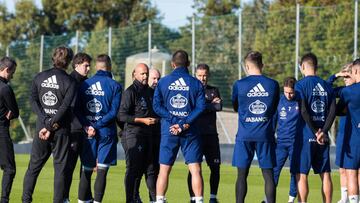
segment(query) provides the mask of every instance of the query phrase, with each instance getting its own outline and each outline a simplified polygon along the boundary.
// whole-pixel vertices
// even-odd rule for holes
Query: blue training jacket
[[[293,145],[295,139],[297,123],[299,118],[299,116],[301,116],[299,107],[298,102],[295,97],[293,100],[288,100],[283,94],[280,98],[279,104],[277,108],[277,112],[276,117],[278,125],[277,130],[277,142],[278,144],[287,145]]]
[[[244,141],[267,142],[274,142],[274,135],[275,131],[273,121],[280,95],[278,82],[272,79],[262,75],[252,75],[235,82],[233,86],[232,99],[234,110],[238,112],[238,129],[236,137],[236,141]]]
[[[355,148],[360,147],[360,110],[359,106],[360,100],[360,83],[356,83],[349,86],[344,87],[341,91],[340,94],[340,99],[338,105],[339,109],[342,109],[347,108],[346,121],[346,125],[345,123],[346,129],[344,139],[344,146],[349,147],[347,146],[357,147]]]
[[[203,86],[199,80],[189,75],[188,69],[185,67],[177,67],[172,73],[162,78],[159,82],[155,90],[153,101],[153,108],[156,114],[161,117],[161,135],[171,136],[169,130],[170,126],[176,124],[190,124],[190,128],[185,134],[190,135],[197,134],[196,126],[192,124],[205,108],[205,99]]]
[[[122,88],[120,84],[114,80],[112,78],[111,72],[99,70],[94,76],[84,81],[81,85],[78,92],[78,96],[76,104],[76,108],[75,112],[83,126],[93,126],[96,130],[97,135],[104,136],[116,136],[117,129],[115,119],[117,115],[120,104],[121,98],[121,92]]]
[[[311,119],[316,129],[325,127],[324,126],[329,113],[330,106],[334,97],[333,89],[329,83],[322,79],[317,76],[307,76],[297,82],[295,86],[296,95],[302,100],[305,100],[307,105],[307,109]],[[313,142],[316,140],[316,136],[309,127],[301,116],[298,121],[297,130],[297,136],[306,140]]]

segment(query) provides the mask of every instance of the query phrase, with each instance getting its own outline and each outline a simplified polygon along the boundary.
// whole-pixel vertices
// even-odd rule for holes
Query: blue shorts
[[[308,174],[311,168],[312,167],[315,174],[318,174],[326,172],[331,172],[330,162],[329,149],[329,145],[320,145],[315,141],[310,142],[306,140],[304,141],[303,140],[295,142],[292,160],[291,163],[291,173],[297,174],[299,173],[304,174]]]
[[[343,168],[344,155],[344,151],[343,148],[344,150],[343,144],[344,146],[344,133],[338,133],[338,136],[336,138],[336,156],[335,163],[338,167]]]
[[[352,169],[357,170],[360,168],[360,143],[357,141],[346,141],[342,147],[343,149],[343,163],[342,168],[348,169]]]
[[[269,142],[265,142],[245,141],[236,141],[234,151],[232,163],[233,166],[240,168],[249,168],[254,157],[255,151],[257,156],[260,168],[265,169],[273,168],[275,165],[275,143]]]
[[[184,157],[185,161],[186,164],[195,163],[201,163],[202,161],[202,154],[201,141],[200,136],[194,135],[177,136],[173,135],[163,135],[165,136],[161,136],[160,148],[159,161],[160,164],[168,165],[172,166],[173,165],[175,161],[180,147]]]
[[[109,167],[111,165],[116,165],[117,159],[117,137],[116,135],[114,136],[96,136],[92,138],[88,138],[87,136],[84,136],[82,144],[82,151],[80,155],[81,162],[84,167],[89,168],[93,168],[97,166],[105,167]]]

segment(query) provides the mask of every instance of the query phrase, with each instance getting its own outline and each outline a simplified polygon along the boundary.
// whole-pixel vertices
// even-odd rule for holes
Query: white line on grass
[[[229,144],[232,144],[231,140],[228,133],[222,120],[222,115],[221,117],[220,113],[217,112],[217,115],[219,119],[218,119],[222,128],[227,139]]]

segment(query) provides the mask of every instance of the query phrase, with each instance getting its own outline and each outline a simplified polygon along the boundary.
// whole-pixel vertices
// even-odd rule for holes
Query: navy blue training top
[[[345,87],[340,91],[340,98],[339,105],[338,103],[339,108],[347,107],[347,115],[346,113],[347,118],[346,122],[352,121],[351,122],[351,128],[352,129],[345,129],[347,130],[345,131],[350,133],[345,133],[345,136],[350,135],[349,140],[350,145],[354,144],[359,145],[360,141],[360,105],[359,107],[360,101],[360,83],[355,83],[355,84]],[[350,127],[347,122],[345,125]]]
[[[296,93],[298,98],[305,101],[307,110],[310,116],[311,121],[316,129],[322,128],[325,124],[326,119],[329,113],[330,106],[334,97],[332,88],[330,84],[324,80],[317,76],[307,76],[302,79],[296,83],[295,88]],[[311,130],[302,117],[298,120],[297,131],[297,135],[305,140],[312,141],[316,141],[316,136]]]
[[[283,94],[280,99],[279,104],[277,108],[277,112],[276,117],[278,125],[277,130],[277,143],[279,144],[292,145],[294,142],[295,137],[296,133],[296,128],[298,120],[300,114],[300,110],[298,102],[295,98],[292,100],[288,100]]]
[[[275,131],[273,123],[274,116],[279,100],[279,86],[278,82],[263,75],[252,75],[235,82],[233,88],[232,99],[234,110],[238,112],[238,129],[236,137],[236,141],[250,141],[269,142],[274,141],[274,131]]]
[[[161,132],[162,136],[170,136],[169,127],[175,124],[190,124],[190,129],[180,134],[183,135],[198,135],[199,133],[197,127],[194,123],[197,117],[202,113],[205,108],[205,99],[203,86],[199,80],[190,75],[186,67],[176,67],[172,73],[160,79],[154,93],[153,102],[153,108],[155,113],[161,117]]]
[[[117,129],[115,120],[120,106],[121,98],[122,87],[119,83],[112,79],[111,72],[99,70],[94,76],[84,81],[81,85],[78,92],[78,97],[76,103],[76,107],[75,112],[83,126],[91,126],[96,129],[100,136],[116,136]]]

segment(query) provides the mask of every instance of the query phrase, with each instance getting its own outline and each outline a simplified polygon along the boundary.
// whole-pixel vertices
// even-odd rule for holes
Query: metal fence
[[[5,50],[0,50],[0,53],[6,54],[16,59],[18,63],[18,68],[12,83],[20,109],[21,120],[12,123],[12,136],[15,141],[31,138],[34,134],[36,117],[31,111],[29,100],[31,81],[35,74],[51,67],[51,54],[54,48],[60,45],[66,45],[72,47],[75,52],[86,52],[95,58],[97,54],[106,53],[110,55],[113,61],[113,71],[117,81],[124,84],[125,76],[125,61],[127,57],[140,52],[148,52],[148,62],[151,66],[152,56],[150,50],[155,46],[161,51],[169,54],[178,49],[185,49],[191,56],[191,71],[199,63],[208,63],[211,69],[210,83],[219,87],[226,107],[231,107],[231,89],[234,81],[244,76],[241,62],[245,53],[255,49],[263,52],[265,65],[264,73],[280,81],[287,76],[299,77],[298,68],[299,55],[311,51],[317,53],[321,66],[320,75],[325,78],[349,61],[357,57],[358,21],[358,5],[357,1],[332,6],[316,7],[307,7],[297,4],[292,7],[282,8],[271,8],[256,10],[250,10],[245,6],[240,8],[237,13],[224,16],[210,17],[200,17],[194,16],[188,20],[186,25],[176,30],[170,29],[160,22],[152,22],[120,28],[108,28],[91,32],[78,32],[57,36],[40,36],[30,41],[15,41]]]

